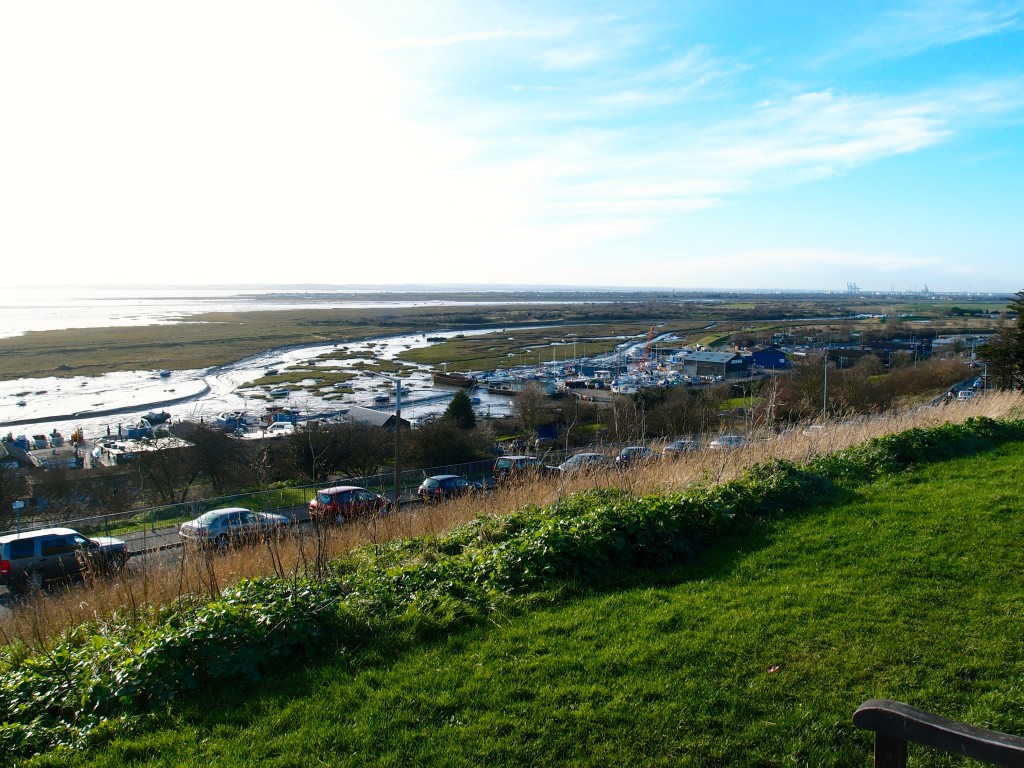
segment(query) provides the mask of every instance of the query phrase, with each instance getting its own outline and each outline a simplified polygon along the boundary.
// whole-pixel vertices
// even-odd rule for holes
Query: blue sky
[[[194,282],[514,284],[690,288],[843,290],[850,281],[870,290],[1015,291],[1024,288],[1024,2],[557,2],[135,2],[0,4],[0,243],[12,284]]]

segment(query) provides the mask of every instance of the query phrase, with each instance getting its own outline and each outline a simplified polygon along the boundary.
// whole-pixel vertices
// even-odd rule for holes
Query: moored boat
[[[435,371],[432,375],[432,379],[434,384],[464,388],[471,388],[477,385],[477,381],[476,377],[458,373],[452,373]]]

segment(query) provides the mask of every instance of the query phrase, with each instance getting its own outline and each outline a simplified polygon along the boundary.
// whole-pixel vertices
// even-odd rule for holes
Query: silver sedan
[[[222,550],[233,544],[259,541],[278,535],[285,530],[290,521],[287,517],[275,513],[254,512],[245,508],[234,507],[209,511],[195,519],[181,524],[179,528],[179,537],[186,543],[195,543],[213,546]]]

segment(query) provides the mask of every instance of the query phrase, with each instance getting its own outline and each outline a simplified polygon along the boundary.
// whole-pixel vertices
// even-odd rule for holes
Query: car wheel
[[[128,552],[118,552],[109,561],[108,566],[110,573],[115,574],[124,570],[127,564],[129,557]]]
[[[214,541],[214,546],[218,552],[224,552],[228,549],[229,543],[229,537],[225,534],[221,534],[216,537]]]
[[[30,592],[40,591],[43,587],[44,583],[44,578],[42,572],[35,570],[29,570],[24,575],[24,581],[25,591]]]
[[[344,515],[338,512],[334,519],[334,523],[340,525],[344,523],[346,519]]]

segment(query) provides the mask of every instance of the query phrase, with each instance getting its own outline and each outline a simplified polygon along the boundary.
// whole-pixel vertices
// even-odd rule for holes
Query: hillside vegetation
[[[866,698],[885,696],[970,722],[1024,734],[1024,637],[1020,601],[1024,583],[1018,555],[1024,524],[1019,503],[1003,482],[1024,467],[1024,446],[1017,443],[975,456],[885,477],[851,492],[838,504],[822,504],[748,525],[684,565],[622,573],[548,589],[514,610],[503,610],[486,623],[405,646],[394,637],[289,673],[277,672],[262,685],[176,706],[152,720],[145,734],[110,741],[92,752],[37,764],[174,766],[187,765],[675,766],[869,766],[872,736],[851,726],[851,712]],[[960,765],[946,755],[911,748],[912,766]]]
[[[890,665],[929,669],[907,645],[919,635],[951,651],[1017,652],[1000,644],[983,643],[992,615],[1013,621],[1005,609],[1010,593],[994,594],[971,629],[969,646],[956,646],[943,632],[965,600],[930,600],[937,585],[968,587],[993,570],[992,588],[1016,582],[980,552],[979,541],[1017,541],[1020,535],[1004,487],[978,466],[1008,467],[977,459],[970,463],[980,488],[973,496],[999,502],[967,520],[950,487],[932,491],[919,467],[941,459],[990,451],[1024,439],[1024,422],[974,419],[872,440],[798,464],[775,460],[756,465],[736,479],[655,497],[613,489],[590,491],[500,517],[481,517],[443,536],[403,539],[358,551],[318,578],[242,581],[211,601],[185,600],[147,618],[117,619],[81,627],[39,653],[7,649],[0,701],[10,717],[0,734],[6,749],[24,754],[78,743],[101,749],[106,763],[152,755],[154,764],[192,762],[307,764],[316,753],[329,763],[365,764],[377,756],[388,765],[415,746],[422,755],[411,762],[465,764],[484,753],[489,764],[558,763],[571,744],[577,764],[654,763],[687,755],[696,764],[762,764],[758,735],[788,738],[778,755],[828,755],[837,749],[834,690],[839,657],[855,654],[858,670],[844,685],[862,685],[865,695],[897,695],[884,690]],[[388,677],[395,667],[437,652],[432,642],[467,648],[476,670],[472,678],[491,692],[495,709],[471,705],[458,688],[433,690],[450,672],[420,675],[412,708],[392,706],[383,718],[360,720],[360,706],[374,706],[369,693],[337,687],[365,675]],[[579,632],[534,635],[534,630],[568,611],[649,591],[638,573],[671,591],[698,583],[718,591],[719,603],[689,617],[687,605],[660,598],[652,606],[665,632],[654,632],[640,607],[623,608],[614,622],[579,623]],[[518,644],[540,641],[555,664],[538,682],[545,695],[495,674],[464,638],[492,642],[486,622],[527,632]],[[290,716],[282,718],[279,698],[247,687],[244,719],[229,696],[213,709],[188,704],[195,690],[206,696],[231,681],[260,679],[269,674],[276,687],[311,686],[311,701],[289,703]],[[431,748],[437,718],[415,714],[442,701],[449,716],[447,737]],[[801,683],[784,707],[760,700],[782,678]],[[281,666],[314,656],[335,660],[294,678],[281,677]],[[169,708],[173,732],[136,718],[168,707],[184,693],[187,703]],[[860,642],[882,637],[888,625],[899,638],[865,656]],[[661,647],[691,671],[680,679],[673,666],[657,670]],[[696,646],[658,640],[689,629],[704,639]],[[549,605],[539,623],[521,621],[529,605]],[[595,672],[580,650],[592,646],[605,663]],[[634,676],[642,689],[635,698],[616,689]],[[1003,447],[999,461],[1020,463],[1021,452]],[[613,663],[606,654],[616,647],[635,647]],[[893,520],[877,499],[906,511]],[[790,548],[758,561],[778,540]],[[215,718],[213,744],[204,724],[194,719]],[[949,577],[939,567],[950,554],[955,567]],[[732,562],[739,571],[698,566]],[[888,531],[883,548],[868,535]],[[686,714],[676,688],[696,710]],[[547,690],[570,690],[547,701]],[[400,689],[376,687],[386,698]],[[139,726],[154,733],[132,739]],[[419,722],[425,734],[406,733]],[[798,639],[805,651],[786,650]],[[79,752],[58,760],[81,761]]]

